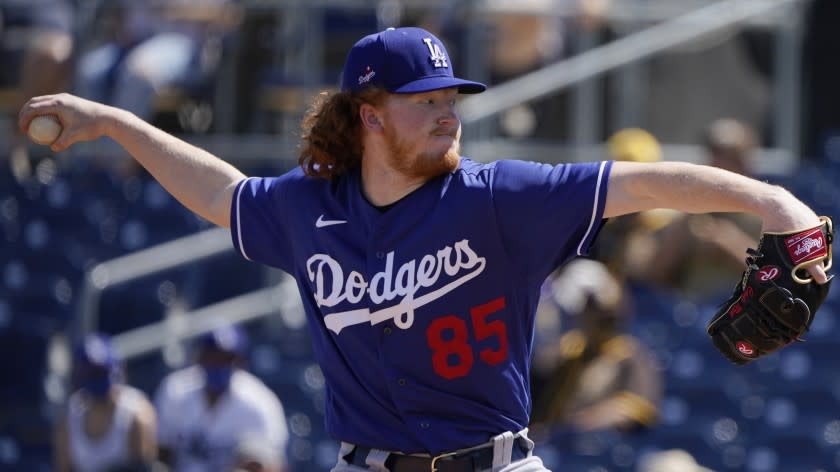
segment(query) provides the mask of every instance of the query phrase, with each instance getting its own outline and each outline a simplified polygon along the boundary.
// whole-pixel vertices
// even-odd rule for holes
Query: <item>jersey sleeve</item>
[[[494,204],[502,238],[512,259],[521,265],[525,274],[532,275],[541,280],[557,267],[575,256],[587,255],[604,221],[603,216],[608,182],[612,161],[552,165],[514,160],[497,162],[492,184]]]
[[[285,179],[281,177],[262,178],[253,177],[242,180],[237,186],[232,201],[230,229],[234,247],[246,259],[289,271],[291,267],[291,241],[288,236],[284,206],[288,202],[285,198]]]

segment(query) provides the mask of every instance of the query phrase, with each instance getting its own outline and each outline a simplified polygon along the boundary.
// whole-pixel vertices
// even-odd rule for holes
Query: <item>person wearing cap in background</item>
[[[149,470],[157,457],[156,420],[154,409],[143,392],[124,383],[120,364],[108,337],[101,334],[90,334],[74,349],[72,381],[77,390],[69,398],[66,412],[56,425],[54,457],[54,467],[59,472],[139,472]]]
[[[244,332],[235,326],[224,325],[201,337],[196,343],[197,355],[196,364],[171,373],[162,380],[155,395],[155,404],[160,419],[159,436],[161,462],[180,472],[222,472],[235,470],[245,463],[252,470],[277,470],[283,467],[288,436],[287,424],[283,408],[277,396],[259,379],[244,369],[247,352],[247,342]],[[244,438],[251,438],[264,444],[260,455],[248,454],[245,461],[241,460]]]
[[[334,472],[435,470],[452,471],[536,472],[546,470],[527,434],[531,407],[529,372],[537,304],[543,282],[553,271],[577,256],[587,255],[606,218],[662,207],[694,212],[747,211],[762,217],[767,231],[784,232],[821,225],[818,215],[784,189],[715,168],[679,162],[648,163],[609,161],[550,165],[511,159],[486,163],[460,156],[461,123],[456,108],[459,94],[484,92],[485,85],[456,77],[444,44],[426,29],[406,27],[372,33],[356,42],[347,54],[339,92],[323,92],[304,118],[298,168],[279,176],[249,178],[228,163],[154,127],[127,112],[66,94],[32,98],[21,111],[18,125],[25,131],[36,116],[56,114],[65,128],[51,148],[58,153],[74,143],[108,136],[121,145],[180,201],[203,218],[230,230],[234,247],[244,258],[281,269],[295,277],[309,324],[315,356],[326,379],[325,412],[327,432],[341,442]],[[207,408],[208,397],[177,410],[180,418],[193,416]],[[806,266],[818,284],[829,281],[821,263]],[[177,436],[179,447],[200,434]]]
[[[612,218],[604,225],[592,253],[592,257],[604,263],[613,275],[622,281],[635,275],[640,256],[646,258],[652,249],[649,245],[648,234],[664,226],[680,213],[666,209],[654,209]],[[659,141],[647,130],[632,127],[622,129],[612,134],[604,145],[607,156],[618,161],[642,163],[653,163],[663,160],[663,152]]]
[[[630,312],[622,285],[601,262],[589,259],[576,259],[564,267],[549,284],[551,295],[547,301],[557,310],[540,310],[540,316],[564,316],[576,326],[557,339],[550,339],[536,345],[532,373],[532,392],[534,399],[531,425],[536,437],[561,432],[575,434],[580,432],[607,431],[633,432],[652,427],[658,419],[658,406],[663,394],[663,380],[653,352],[626,330]],[[538,324],[546,320],[537,319]]]

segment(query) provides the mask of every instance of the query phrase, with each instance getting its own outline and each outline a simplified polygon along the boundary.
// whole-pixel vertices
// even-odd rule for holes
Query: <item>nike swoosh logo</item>
[[[321,228],[341,224],[347,223],[347,220],[324,220],[324,216],[322,213],[317,220],[315,224],[316,228]]]

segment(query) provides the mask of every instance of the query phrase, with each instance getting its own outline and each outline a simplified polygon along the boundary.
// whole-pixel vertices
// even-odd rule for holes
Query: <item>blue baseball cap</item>
[[[76,361],[85,367],[106,370],[116,369],[119,365],[119,359],[110,339],[107,335],[99,333],[93,333],[86,336],[75,348],[74,356]]]
[[[198,341],[202,349],[212,349],[237,355],[243,357],[247,354],[248,342],[244,331],[233,325],[223,325],[206,334]]]
[[[389,28],[384,31],[364,37],[355,44],[349,52],[343,69],[341,87],[342,91],[359,91],[371,86],[380,87],[391,93],[419,93],[457,86],[460,93],[471,94],[483,92],[487,88],[484,84],[454,77],[451,62],[442,42],[432,34],[424,29],[413,27],[403,28]]]

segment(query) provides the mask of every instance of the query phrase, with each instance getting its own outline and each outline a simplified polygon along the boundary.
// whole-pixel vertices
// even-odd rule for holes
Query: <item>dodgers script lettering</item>
[[[346,276],[340,263],[327,254],[315,254],[307,260],[307,270],[310,282],[314,285],[314,298],[319,307],[331,308],[345,302],[356,304],[361,303],[367,294],[371,303],[378,305],[399,299],[396,304],[372,313],[365,307],[329,314],[324,317],[327,328],[338,334],[344,327],[368,322],[374,325],[393,318],[397,327],[406,329],[412,326],[414,318],[414,310],[434,301],[479,275],[485,269],[486,259],[478,255],[469,245],[469,240],[464,239],[418,259],[410,259],[394,269],[395,252],[389,252],[386,257],[384,270],[373,275],[369,281],[359,271],[350,271]],[[428,292],[418,296],[420,288],[434,288]],[[448,282],[440,286],[436,286],[444,275]]]

